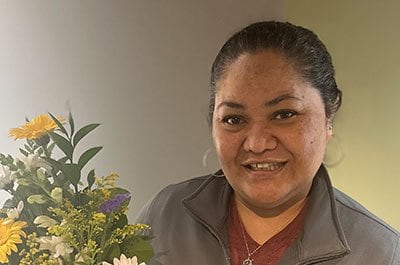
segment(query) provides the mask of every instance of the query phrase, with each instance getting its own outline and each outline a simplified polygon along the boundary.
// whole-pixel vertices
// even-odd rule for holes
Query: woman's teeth
[[[250,169],[254,170],[258,170],[271,171],[278,169],[284,165],[284,163],[282,162],[274,162],[270,163],[260,163],[250,164],[248,165]]]

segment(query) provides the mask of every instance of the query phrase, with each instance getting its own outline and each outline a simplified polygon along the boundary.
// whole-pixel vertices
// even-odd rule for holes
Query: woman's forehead
[[[290,60],[278,53],[267,50],[256,53],[245,53],[229,64],[225,70],[224,73],[217,84],[217,90],[224,86],[243,86],[245,87],[255,85],[258,83],[265,83],[265,85],[273,83],[277,83],[290,85],[291,82],[299,82],[304,81],[303,79],[294,67],[294,63]]]
[[[226,69],[224,76],[220,80],[217,85],[217,95],[222,93],[227,95],[231,93],[254,93],[255,90],[263,90],[267,93],[269,90],[282,91],[278,93],[290,93],[297,90],[299,86],[305,86],[309,84],[301,77],[290,63],[286,59],[271,53],[266,53],[262,54],[246,54],[242,56],[235,61],[231,63],[230,67]]]
[[[281,102],[294,102],[301,105],[316,104],[320,105],[322,101],[318,91],[308,82],[301,77],[287,58],[278,53],[269,50],[250,54],[244,54],[230,65],[225,74],[218,84],[216,94],[216,109],[219,106],[232,106],[234,103],[249,107],[252,105],[263,106],[274,106]]]
[[[260,71],[266,71],[276,69],[287,69],[291,68],[294,70],[293,66],[294,64],[294,59],[289,58],[282,52],[270,49],[263,49],[265,50],[260,50],[252,52],[247,52],[243,53],[229,63],[226,68],[226,71],[230,71],[234,68],[242,67],[250,69],[255,72]]]

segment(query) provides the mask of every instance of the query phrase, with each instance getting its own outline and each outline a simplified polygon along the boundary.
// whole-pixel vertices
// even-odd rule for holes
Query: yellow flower
[[[57,125],[49,115],[39,115],[30,121],[19,127],[10,129],[9,133],[10,137],[14,137],[16,139],[37,139],[49,132],[53,131],[59,127]],[[59,122],[64,122],[64,120],[61,116],[56,118],[61,121]]]
[[[101,193],[102,192],[104,199],[109,199],[111,197],[111,193],[108,189],[102,188],[100,188]]]
[[[94,213],[93,216],[93,220],[98,223],[100,224],[105,222],[106,220],[106,216],[105,214],[100,212],[101,213]]]
[[[20,221],[14,221],[10,219],[6,218],[0,218],[0,263],[8,263],[8,257],[12,251],[17,252],[17,246],[15,245],[22,243],[21,236],[26,238],[26,235],[22,229],[26,224],[26,222]]]

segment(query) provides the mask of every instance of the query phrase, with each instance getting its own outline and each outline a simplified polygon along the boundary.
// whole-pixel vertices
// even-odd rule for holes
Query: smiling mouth
[[[273,171],[281,168],[287,163],[285,162],[266,162],[264,163],[252,163],[245,165],[246,168],[257,171]]]

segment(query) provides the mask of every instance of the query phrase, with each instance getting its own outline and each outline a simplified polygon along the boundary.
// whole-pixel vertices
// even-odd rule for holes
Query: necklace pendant
[[[244,259],[242,264],[245,265],[253,265],[253,261],[254,260],[250,259],[250,257],[247,257],[245,260]]]

